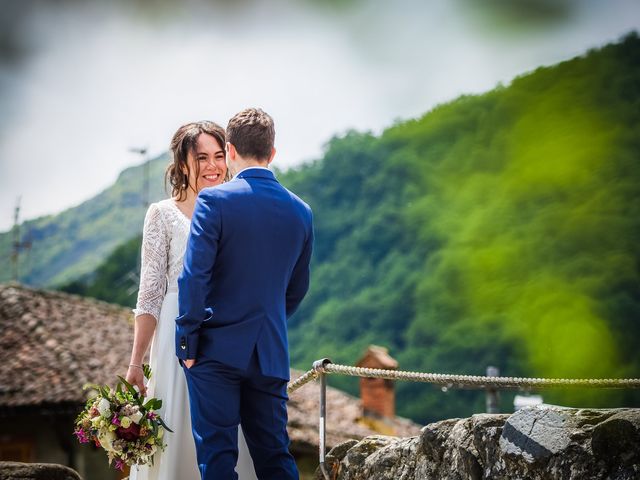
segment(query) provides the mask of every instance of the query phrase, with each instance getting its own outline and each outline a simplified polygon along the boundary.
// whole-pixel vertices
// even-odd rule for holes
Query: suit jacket
[[[179,359],[192,359],[204,356],[236,368],[245,369],[255,348],[263,375],[289,380],[289,358],[286,320],[298,307],[309,287],[309,269],[313,240],[312,212],[307,204],[278,183],[273,173],[267,169],[253,168],[242,171],[234,180],[219,186],[202,190],[198,196],[192,219],[191,229],[184,260],[184,269],[179,279],[179,315],[176,320],[176,353]]]

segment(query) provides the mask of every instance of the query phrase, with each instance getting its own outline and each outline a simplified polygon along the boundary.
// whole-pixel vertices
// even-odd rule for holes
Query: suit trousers
[[[191,409],[192,428],[196,446],[197,458],[202,480],[234,480],[238,478],[235,470],[238,454],[238,425],[241,424],[258,479],[298,480],[299,476],[295,461],[289,451],[289,437],[286,429],[287,421],[286,403],[288,399],[285,380],[261,375],[257,353],[254,349],[248,368],[243,370],[228,366],[220,362],[200,356],[194,366],[189,369],[183,366],[188,386]]]

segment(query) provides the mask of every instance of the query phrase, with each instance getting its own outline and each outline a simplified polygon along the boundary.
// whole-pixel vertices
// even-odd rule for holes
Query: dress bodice
[[[166,292],[177,292],[177,281],[183,267],[183,259],[186,248],[190,227],[190,220],[178,208],[173,199],[166,199],[150,205],[145,218],[141,254],[141,263],[140,284],[135,312],[136,316],[146,313],[153,315],[158,321],[160,311]]]

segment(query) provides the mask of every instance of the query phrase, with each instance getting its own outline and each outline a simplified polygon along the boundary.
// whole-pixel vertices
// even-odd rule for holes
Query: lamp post
[[[148,147],[132,147],[128,150],[133,153],[139,154],[143,160],[143,174],[142,197],[142,202],[145,209],[149,206],[149,176],[150,162],[147,156]]]

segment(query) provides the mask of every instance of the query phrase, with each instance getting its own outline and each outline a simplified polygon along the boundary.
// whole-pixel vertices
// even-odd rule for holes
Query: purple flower
[[[88,443],[89,439],[86,432],[83,429],[79,428],[74,431],[74,433],[77,437],[78,441],[81,443]]]
[[[147,416],[150,420],[154,420],[157,416],[154,412],[150,412],[146,414],[148,415]]]
[[[114,415],[114,418],[113,418],[111,423],[115,425],[120,425],[120,421],[117,415]]]
[[[121,459],[117,459],[115,462],[115,463],[114,467],[119,470],[122,471],[124,470],[124,463]]]

